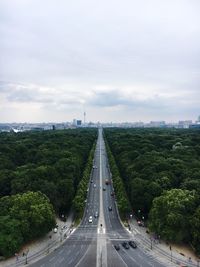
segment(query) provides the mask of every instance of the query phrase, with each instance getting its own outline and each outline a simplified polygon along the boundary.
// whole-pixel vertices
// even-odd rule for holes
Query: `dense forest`
[[[198,253],[200,253],[200,131],[187,129],[105,129],[104,132],[107,141],[116,161],[122,178],[132,207],[132,211],[136,217],[148,221],[149,228],[166,240],[177,242],[186,242],[192,244]]]
[[[71,207],[89,157],[91,149],[94,147],[94,143],[97,137],[97,129],[70,129],[61,131],[49,131],[14,133],[0,133],[0,225],[7,225],[7,228],[3,227],[0,228],[0,255],[9,256],[18,249],[23,243],[45,234],[55,225],[55,212],[59,215],[67,213]],[[16,241],[16,232],[20,232]],[[32,236],[29,232],[30,226],[32,231]],[[43,212],[47,214],[45,220]],[[13,240],[11,247],[10,240]],[[46,222],[49,217],[49,223]],[[36,216],[33,219],[32,215]]]

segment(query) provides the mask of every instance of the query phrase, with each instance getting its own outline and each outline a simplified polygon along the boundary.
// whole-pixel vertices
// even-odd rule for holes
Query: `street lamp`
[[[62,237],[63,229],[61,229],[60,233],[59,231],[60,237],[60,242],[62,242]]]
[[[150,245],[151,251],[153,247],[153,241],[151,235],[150,238],[150,243],[151,241]]]
[[[170,244],[170,248],[169,246],[171,253],[171,263],[172,261],[172,248]]]
[[[25,260],[25,264],[28,264],[28,256],[29,250],[28,248],[25,254],[25,258],[26,256]]]

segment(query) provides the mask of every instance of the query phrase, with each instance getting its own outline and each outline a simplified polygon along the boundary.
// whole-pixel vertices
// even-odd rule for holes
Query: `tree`
[[[22,245],[25,242],[37,237],[41,237],[51,230],[55,225],[55,216],[53,208],[49,200],[45,195],[40,192],[27,192],[27,193],[4,197],[0,199],[0,218],[0,253],[5,256],[9,256],[16,252]]]
[[[15,219],[13,219],[9,216],[0,216],[0,256],[2,255],[6,257],[13,255],[14,253],[18,251],[23,243],[24,240],[23,237],[21,230],[22,225],[20,221]]]
[[[196,210],[193,216],[192,217],[190,222],[191,226],[192,242],[195,248],[196,248],[196,251],[199,255],[200,253],[200,205]]]
[[[185,241],[190,242],[190,226],[191,214],[193,214],[195,207],[196,196],[195,196],[194,192],[186,190],[176,189],[172,189],[172,190],[164,192],[161,196],[154,199],[152,207],[149,216],[149,229],[159,234],[163,238],[170,241],[174,241],[178,242]]]

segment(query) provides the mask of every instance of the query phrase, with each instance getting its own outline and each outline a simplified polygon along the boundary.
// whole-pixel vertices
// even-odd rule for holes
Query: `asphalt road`
[[[147,267],[160,267],[164,266],[151,257],[139,246],[135,249],[124,249],[121,244],[125,240],[131,240],[131,236],[121,224],[116,208],[115,197],[111,196],[111,192],[113,192],[112,182],[108,162],[106,151],[101,129],[99,129],[99,135],[93,162],[93,169],[91,175],[90,182],[88,186],[88,195],[84,215],[81,223],[77,229],[73,232],[59,248],[37,262],[31,265],[34,267],[49,267],[64,266],[91,267],[95,266],[114,267],[136,266]],[[116,251],[114,247],[115,243],[120,245],[120,250]],[[105,179],[110,179],[110,185],[105,185]],[[94,215],[98,210],[99,217],[95,218]],[[92,222],[89,222],[89,217],[92,216]],[[108,208],[110,206],[113,208],[110,212]]]

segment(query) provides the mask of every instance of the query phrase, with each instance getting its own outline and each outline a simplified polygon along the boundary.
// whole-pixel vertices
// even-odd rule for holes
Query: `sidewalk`
[[[134,219],[130,219],[129,221],[130,227],[130,231],[138,244],[141,247],[145,250],[145,252],[154,257],[159,261],[165,265],[166,263],[166,266],[183,266],[200,267],[200,259],[196,257],[196,256],[192,250],[189,246],[180,246],[173,244],[168,244],[165,242],[161,240],[156,239],[151,235],[147,233],[146,232],[147,228],[142,226],[139,226],[136,220]]]
[[[67,218],[66,222],[64,222],[57,218],[56,220],[58,227],[58,232],[56,233],[52,230],[44,237],[28,244],[23,247],[20,252],[11,258],[8,259],[0,262],[0,267],[18,267],[31,264],[37,261],[48,254],[49,253],[54,250],[63,243],[63,242],[71,233],[73,229],[73,223],[72,225],[73,219],[73,214],[71,213]]]

